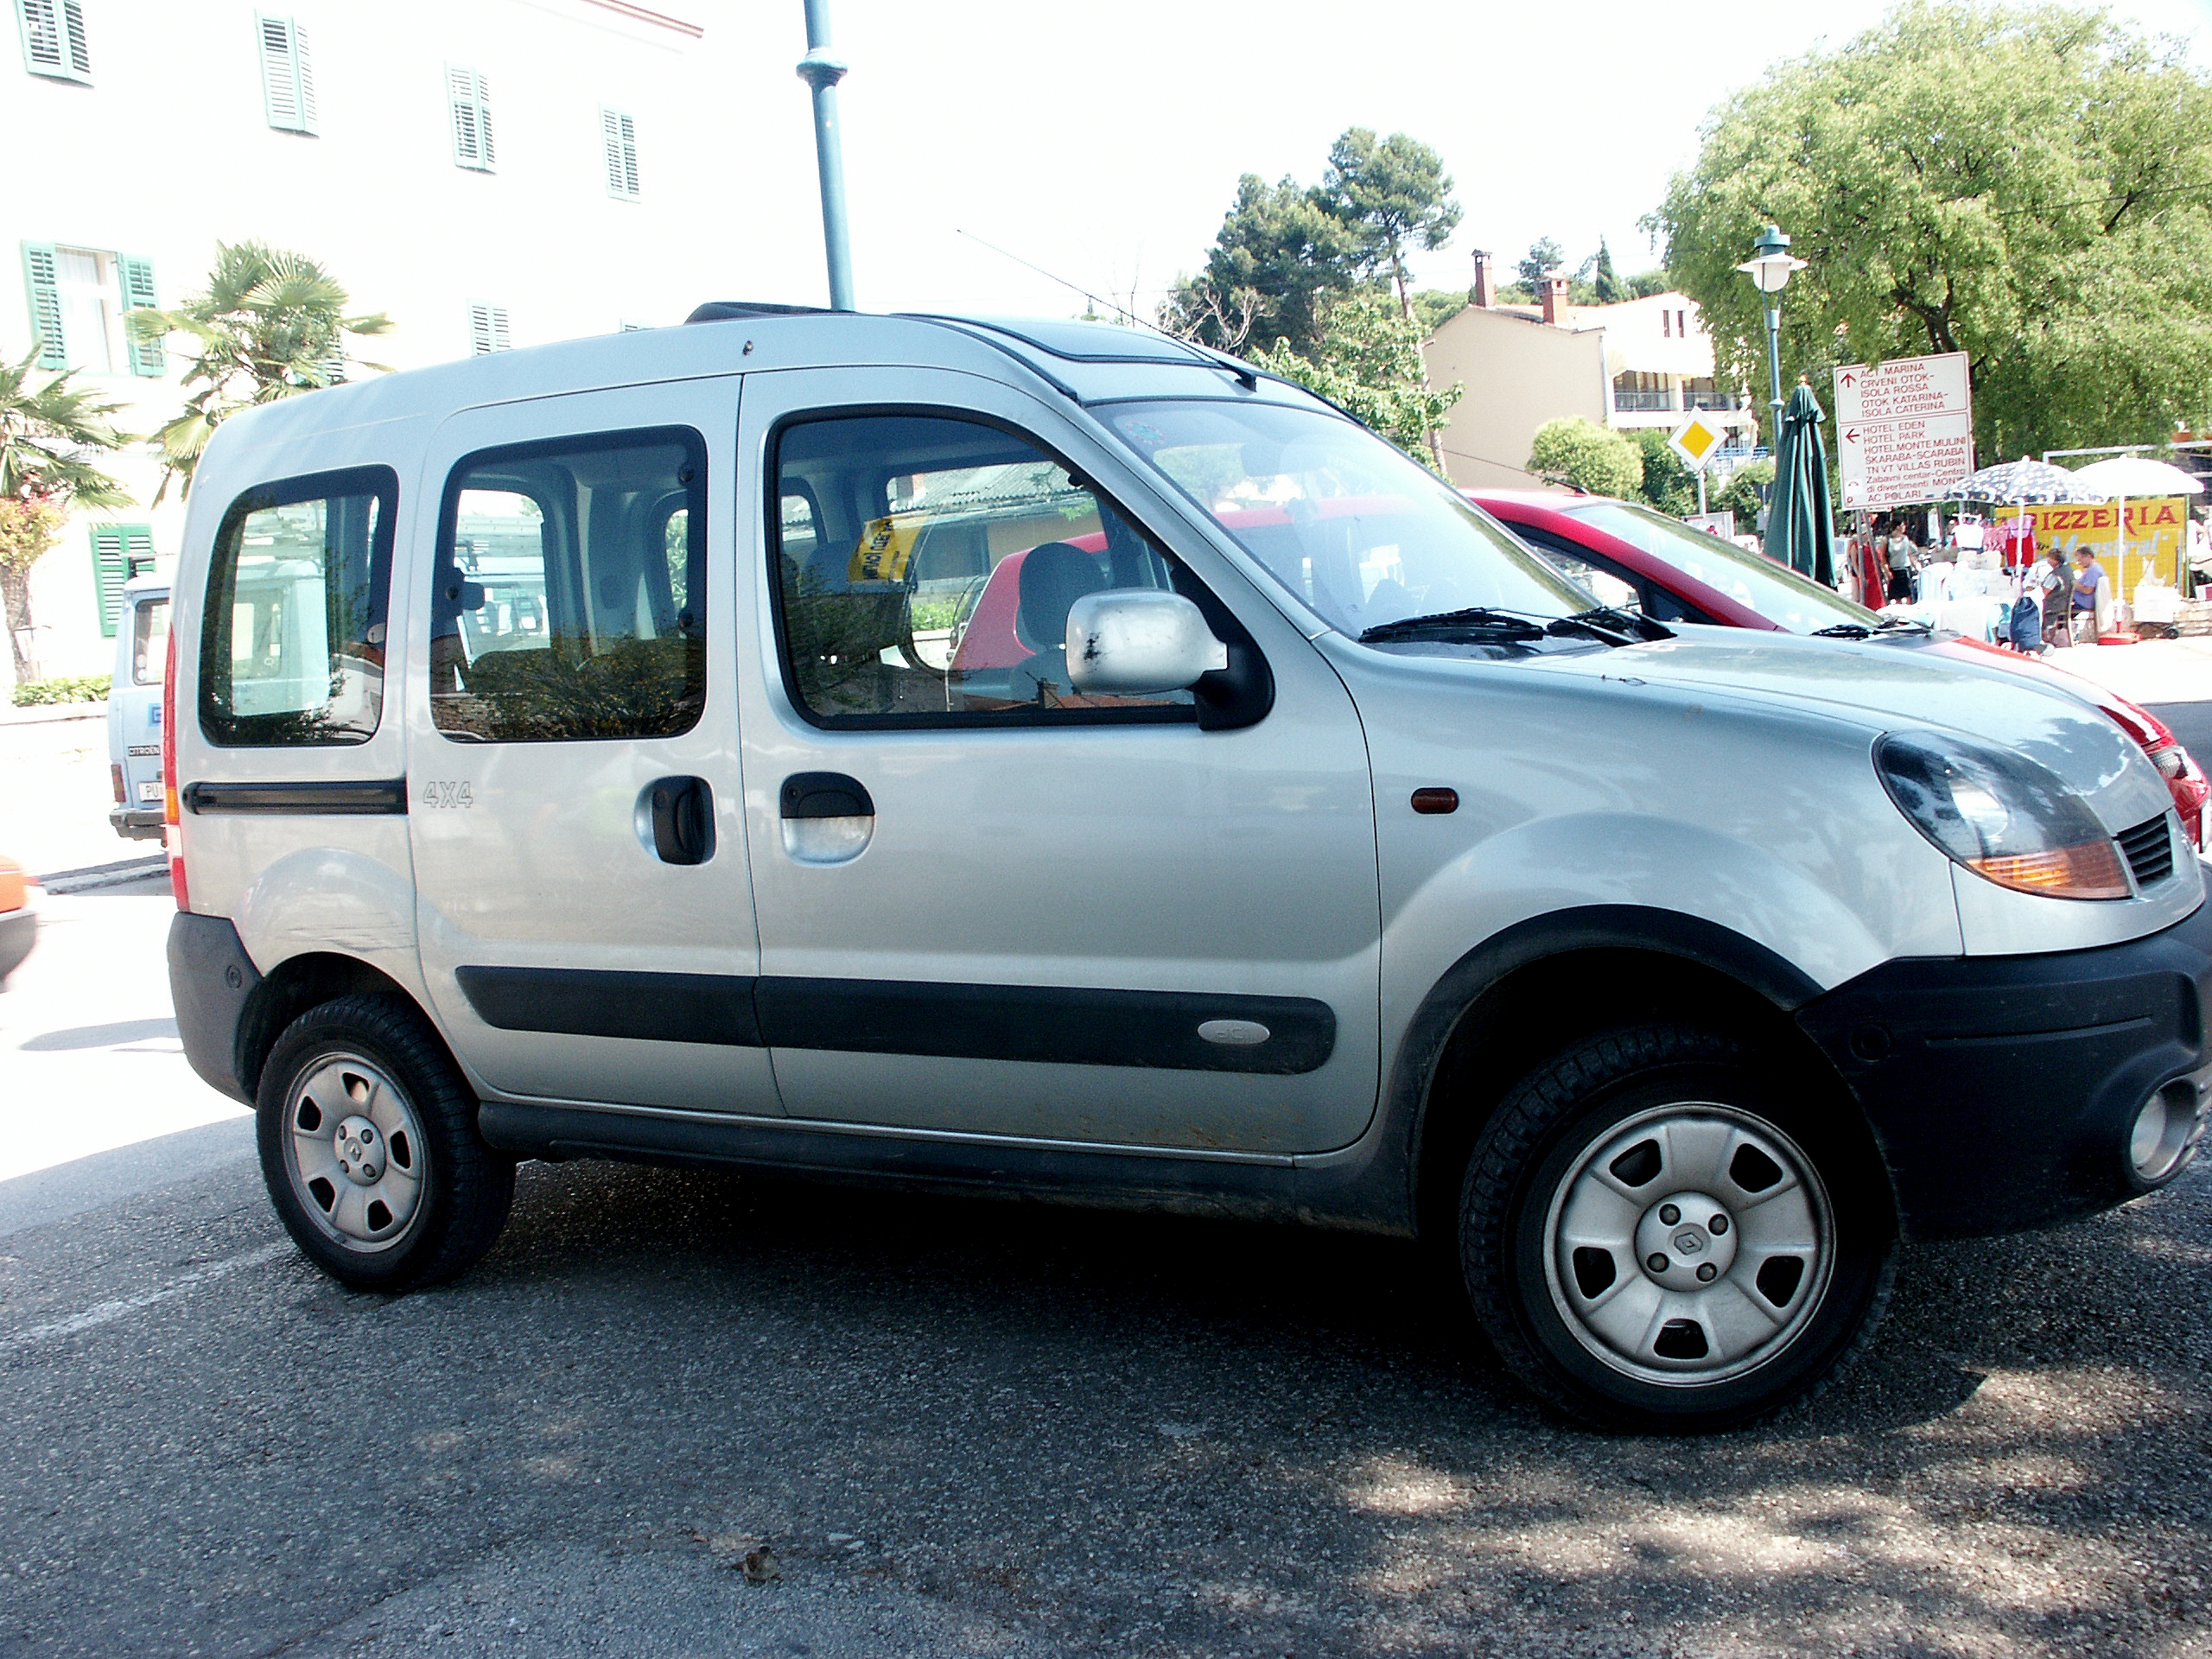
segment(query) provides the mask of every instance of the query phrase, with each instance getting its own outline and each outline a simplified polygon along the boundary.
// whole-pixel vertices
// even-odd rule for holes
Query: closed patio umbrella
[[[1828,587],[1834,584],[1833,527],[1825,451],[1819,429],[1826,416],[1808,384],[1800,379],[1783,413],[1764,546],[1765,554]]]

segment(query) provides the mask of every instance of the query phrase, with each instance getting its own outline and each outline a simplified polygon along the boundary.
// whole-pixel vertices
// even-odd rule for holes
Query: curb
[[[104,702],[90,703],[38,705],[20,709],[11,706],[0,708],[0,728],[102,719],[105,717],[108,705]]]
[[[54,873],[34,878],[48,894],[60,895],[119,885],[168,873],[168,857],[163,855]]]

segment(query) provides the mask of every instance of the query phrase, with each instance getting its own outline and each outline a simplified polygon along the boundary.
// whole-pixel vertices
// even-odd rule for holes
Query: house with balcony
[[[1442,436],[1447,470],[1461,487],[1525,488],[1535,482],[1524,469],[1535,429],[1550,420],[1574,415],[1623,431],[1649,427],[1672,432],[1690,412],[1705,411],[1730,431],[1729,448],[1747,449],[1758,442],[1759,413],[1741,388],[1723,386],[1716,380],[1713,353],[1695,302],[1675,291],[1606,305],[1578,306],[1568,303],[1567,276],[1553,272],[1535,305],[1498,302],[1492,255],[1478,251],[1471,304],[1443,325],[1422,349],[1432,385],[1464,385]]]

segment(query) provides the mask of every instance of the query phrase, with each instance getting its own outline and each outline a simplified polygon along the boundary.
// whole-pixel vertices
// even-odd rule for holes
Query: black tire
[[[317,1006],[297,1018],[280,1036],[264,1066],[257,1097],[258,1150],[264,1181],[279,1217],[300,1249],[334,1278],[354,1289],[398,1292],[454,1278],[473,1266],[495,1243],[512,1201],[514,1160],[485,1145],[476,1131],[477,1101],[431,1029],[411,1005],[393,996],[351,995]]]
[[[1785,1065],[1727,1034],[1678,1023],[1649,1023],[1580,1039],[1530,1073],[1502,1100],[1475,1143],[1461,1190],[1459,1264],[1476,1316],[1505,1364],[1546,1402],[1585,1424],[1612,1431],[1692,1433],[1741,1426],[1812,1398],[1870,1341],[1891,1293],[1896,1233],[1891,1188],[1876,1150],[1848,1101],[1793,1078]],[[1679,1171],[1708,1167],[1712,1209],[1684,1220]],[[1745,1224],[1727,1218],[1774,1206]]]

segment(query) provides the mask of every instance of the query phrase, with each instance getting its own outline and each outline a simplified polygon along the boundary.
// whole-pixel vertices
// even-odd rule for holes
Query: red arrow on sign
[[[1858,442],[1859,435],[1859,429],[1854,427],[1849,429],[1843,435],[1846,442]]]
[[[1841,378],[1841,384],[1847,388],[1856,385],[1856,375],[1847,372]]]

